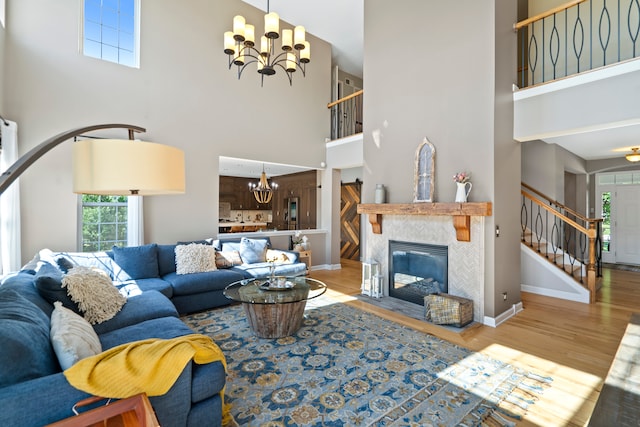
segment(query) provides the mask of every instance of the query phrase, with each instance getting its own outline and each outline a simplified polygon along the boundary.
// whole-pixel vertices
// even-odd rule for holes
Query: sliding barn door
[[[352,183],[342,184],[341,191],[341,258],[360,260],[360,216],[357,212],[357,206],[360,202],[361,186],[360,182]]]

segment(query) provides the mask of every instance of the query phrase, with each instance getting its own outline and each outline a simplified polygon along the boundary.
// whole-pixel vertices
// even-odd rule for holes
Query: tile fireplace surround
[[[448,246],[448,278],[449,294],[464,297],[472,300],[474,304],[474,321],[482,323],[484,316],[484,216],[472,216],[470,223],[471,238],[469,242],[457,240],[451,216],[393,215],[385,215],[381,234],[375,234],[368,227],[366,238],[366,258],[372,258],[380,264],[382,274],[384,278],[383,292],[386,297],[389,291],[389,240]]]

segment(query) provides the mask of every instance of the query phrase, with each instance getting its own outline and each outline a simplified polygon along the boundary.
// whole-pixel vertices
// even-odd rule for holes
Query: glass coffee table
[[[320,281],[307,277],[301,276],[288,278],[279,277],[272,281],[265,279],[247,279],[235,282],[227,286],[224,291],[225,296],[234,301],[241,302],[251,328],[258,337],[265,338],[278,338],[292,335],[302,326],[304,310],[306,305],[306,301],[321,296],[326,290],[326,285]]]

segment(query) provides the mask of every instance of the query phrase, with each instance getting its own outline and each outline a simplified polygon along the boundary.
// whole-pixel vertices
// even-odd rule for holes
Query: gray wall
[[[451,177],[456,172],[466,170],[472,173],[473,187],[469,201],[493,201],[493,216],[485,219],[486,262],[485,267],[485,314],[490,317],[502,312],[520,300],[519,219],[520,146],[513,141],[513,112],[511,86],[515,81],[515,34],[511,28],[516,19],[516,3],[506,0],[467,0],[460,2],[443,2],[366,0],[365,4],[364,103],[365,126],[364,130],[363,203],[372,203],[375,183],[385,183],[388,203],[407,203],[413,200],[414,157],[416,148],[426,136],[436,147],[435,176],[435,201],[450,202],[454,200],[455,186]],[[501,240],[497,243],[493,233],[496,225],[501,227]],[[497,295],[508,290],[509,300],[504,302]],[[411,43],[399,43],[394,35],[400,35]]]
[[[590,198],[587,193],[587,162],[583,159],[555,144],[548,144],[540,140],[522,143],[522,181],[556,201],[565,204],[565,171],[576,175],[576,193],[571,198],[575,198],[576,210],[580,213],[586,213]]]
[[[291,87],[283,74],[267,78],[262,88],[257,74],[250,65],[240,81],[228,68],[222,45],[223,31],[231,29],[233,15],[240,13],[261,29],[263,13],[239,0],[192,0],[185,2],[162,0],[142,2],[140,69],[133,69],[85,57],[77,52],[81,1],[76,0],[9,0],[7,45],[4,61],[4,113],[20,125],[20,151],[24,152],[53,135],[74,128],[92,124],[115,122],[135,124],[147,128],[143,139],[176,146],[186,151],[186,195],[145,197],[145,241],[164,243],[217,235],[218,195],[218,159],[219,155],[314,167],[324,160],[324,139],[329,136],[329,112],[325,105],[331,100],[331,49],[327,43],[311,36],[312,56],[306,79],[297,74]],[[22,176],[21,180],[23,256],[26,260],[43,247],[70,251],[76,247],[77,197],[71,193],[71,143],[53,149]],[[127,137],[123,131],[112,136]]]

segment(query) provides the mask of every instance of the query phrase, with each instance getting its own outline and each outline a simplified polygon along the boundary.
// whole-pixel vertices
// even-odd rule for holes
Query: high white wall
[[[5,53],[5,31],[4,22],[0,22],[0,113],[4,116],[6,115],[4,108],[5,99],[4,94],[4,75]],[[0,8],[4,8],[0,12],[4,18],[5,12],[4,6],[4,1],[0,0]],[[5,118],[9,119],[9,117],[5,117]]]
[[[436,147],[435,174],[435,201],[452,202],[456,191],[451,175],[460,171],[471,171],[473,184],[470,201],[493,201],[493,216],[486,218],[484,242],[486,255],[485,276],[485,315],[490,316],[501,313],[520,300],[519,213],[520,145],[513,141],[513,111],[511,88],[516,78],[516,39],[512,27],[516,19],[516,3],[508,0],[465,0],[461,2],[443,2],[366,0],[365,4],[364,103],[364,181],[362,193],[363,203],[373,202],[375,183],[386,184],[388,203],[405,203],[413,201],[414,165],[415,150],[426,136]],[[500,225],[501,235],[499,242],[495,237],[495,226]],[[507,290],[510,298],[505,303],[499,295]],[[396,43],[398,34],[411,43]]]
[[[9,0],[6,54],[2,68],[5,74],[3,104],[5,113],[20,125],[20,149],[23,153],[49,137],[72,128],[101,123],[129,123],[148,129],[140,138],[179,147],[186,152],[186,195],[145,197],[145,241],[165,243],[217,235],[218,195],[218,159],[219,155],[314,167],[324,160],[324,140],[330,134],[328,104],[331,92],[331,46],[311,35],[312,61],[309,65],[306,78],[296,74],[292,87],[283,74],[267,78],[262,88],[257,74],[250,65],[239,81],[235,71],[228,70],[227,56],[223,54],[222,37],[224,31],[231,29],[233,16],[239,13],[261,28],[264,13],[239,0],[191,0],[187,2],[160,0],[142,2],[140,69],[133,69],[82,56],[78,51],[78,44],[81,1],[75,0]],[[32,166],[21,178],[23,255],[25,260],[44,247],[61,250],[76,249],[77,198],[71,191],[71,142],[54,149]],[[125,131],[111,136],[126,138]]]

